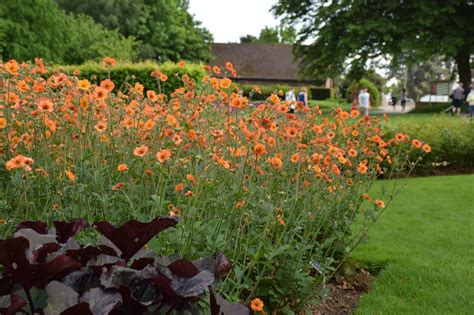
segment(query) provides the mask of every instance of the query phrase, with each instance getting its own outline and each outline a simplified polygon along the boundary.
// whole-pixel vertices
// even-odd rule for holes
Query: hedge
[[[202,64],[187,64],[183,67],[179,67],[176,63],[167,62],[160,64],[150,61],[137,63],[117,63],[110,71],[110,78],[115,84],[119,85],[126,81],[132,85],[139,81],[144,86],[146,90],[151,89],[158,90],[157,79],[151,76],[151,72],[157,69],[168,76],[167,82],[161,82],[161,87],[163,92],[168,94],[173,92],[174,90],[183,86],[180,75],[187,74],[198,82],[207,74]],[[80,70],[80,78],[89,80],[93,83],[99,83],[103,80],[108,78],[108,72],[100,62],[91,62],[78,66],[61,66],[62,72],[71,73],[76,69]]]
[[[292,88],[296,89],[295,90],[296,97],[303,87],[301,86],[295,86],[279,84],[263,85],[240,84],[236,83],[234,86],[234,91],[242,90],[245,96],[249,96],[252,95],[252,100],[266,100],[271,94],[281,92],[285,93]],[[332,89],[320,87],[307,87],[308,91],[308,100],[322,100],[330,98],[333,93]],[[261,94],[253,93],[253,86],[257,86],[261,89]]]
[[[363,88],[368,88],[368,91],[370,95],[370,100],[371,106],[376,107],[380,106],[381,102],[381,96],[380,92],[375,85],[371,82],[365,79],[361,79],[360,81],[356,82],[357,81],[352,82],[348,89],[346,93],[348,102],[351,102],[358,97],[358,95],[359,91]]]
[[[399,132],[407,134],[412,138],[418,139],[430,145],[432,149],[431,153],[425,156],[423,160],[419,162],[417,169],[421,173],[445,166],[449,166],[449,169],[453,170],[474,169],[474,125],[470,120],[459,118],[454,118],[444,115],[438,115],[427,121],[422,121],[418,122],[413,120],[400,121],[394,131],[388,133]]]

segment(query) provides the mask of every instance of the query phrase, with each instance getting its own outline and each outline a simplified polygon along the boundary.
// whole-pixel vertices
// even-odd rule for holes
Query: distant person
[[[298,94],[298,103],[301,103],[304,107],[308,106],[308,97],[307,88],[305,87],[304,86]]]
[[[470,117],[472,118],[474,115],[474,82],[473,84],[472,82],[471,87],[469,94],[467,96],[466,100],[468,104],[468,112]]]
[[[452,94],[453,102],[452,100],[453,108],[453,114],[455,114],[460,115],[461,111],[461,107],[464,99],[464,94],[463,83],[461,82],[459,82],[459,84],[457,88],[453,90]]]
[[[405,88],[403,88],[400,94],[400,99],[401,103],[402,111],[405,111],[407,98],[407,93]]]
[[[288,102],[289,106],[289,113],[293,113],[295,112],[296,102],[296,98],[294,92],[294,88],[291,88],[285,95],[285,100]]]
[[[394,94],[391,98],[391,103],[393,107],[394,112],[396,109],[396,105],[397,101],[398,101],[396,96]]]
[[[359,106],[360,111],[363,116],[367,116],[369,115],[370,99],[370,95],[368,92],[368,88],[363,88],[360,92],[358,96],[358,100]]]

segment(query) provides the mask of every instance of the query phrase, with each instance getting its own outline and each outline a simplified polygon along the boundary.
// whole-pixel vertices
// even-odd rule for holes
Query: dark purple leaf
[[[53,224],[56,230],[56,232],[57,238],[60,243],[64,243],[70,238],[74,236],[89,226],[88,222],[84,219],[75,219],[73,220],[68,222],[60,221],[54,221]]]
[[[130,314],[138,315],[142,314],[146,312],[148,308],[148,306],[141,303],[133,297],[130,289],[126,287],[119,287],[119,291],[122,297],[122,305],[114,310],[112,311],[111,315]],[[147,303],[150,304],[152,303]]]
[[[47,224],[45,222],[37,221],[24,221],[26,222],[22,222],[17,226],[16,231],[20,231],[18,230],[29,228],[35,230],[37,233],[42,234],[48,234]]]
[[[79,262],[69,257],[65,256],[57,256],[52,260],[48,262],[39,264],[37,265],[33,265],[34,269],[34,273],[33,284],[41,288],[46,285],[48,280],[53,278],[60,279],[64,277],[70,273],[80,269],[82,266]]]
[[[0,308],[0,314],[3,315],[10,315],[17,314],[27,303],[27,302],[21,299],[18,295],[14,294],[13,293],[10,297],[9,306],[5,308]]]
[[[70,257],[84,264],[87,264],[90,260],[94,259],[99,255],[102,253],[101,249],[97,247],[91,246],[87,246],[76,250],[70,250],[66,251],[66,256]]]
[[[89,304],[85,303],[80,303],[67,309],[60,314],[62,315],[94,315],[91,311],[89,307]]]
[[[2,296],[10,294],[10,293],[13,288],[15,284],[13,275],[9,274],[2,274],[0,280],[0,296]]]
[[[151,239],[157,234],[163,230],[177,224],[179,220],[175,217],[159,217],[148,223],[142,223],[135,220],[129,221],[118,228],[115,227],[107,221],[96,222],[94,225],[98,231],[106,237],[122,251],[122,257],[128,261],[132,256],[136,253]]]
[[[220,278],[224,278],[232,268],[232,264],[224,254],[220,252],[217,253],[216,262],[216,270],[219,277]]]
[[[52,234],[41,234],[30,228],[26,228],[18,231],[13,235],[16,237],[22,237],[27,239],[29,244],[28,249],[26,255],[27,259],[32,263],[35,262],[33,252],[38,249],[42,246],[46,244],[52,243],[56,243],[56,236]]]
[[[211,294],[210,295],[211,315],[250,315],[250,309],[242,304],[237,304],[231,303],[227,301],[214,291],[216,290],[211,287],[210,290]]]
[[[5,240],[0,240],[0,263],[4,266],[6,273],[12,275],[15,282],[19,283],[23,287],[27,289],[31,288],[33,284],[32,280],[33,268],[26,257],[26,252],[29,246],[28,239],[21,237]]]
[[[155,261],[155,259],[153,258],[141,258],[137,260],[134,260],[131,266],[132,269],[141,270],[148,266],[153,265]]]
[[[198,268],[191,262],[183,259],[180,259],[175,261],[168,266],[172,273],[180,277],[191,278],[197,275],[199,272]]]
[[[171,281],[169,279],[164,276],[160,275],[151,279],[153,285],[162,295],[162,302],[168,304],[176,305],[185,300],[185,299],[177,295],[175,291],[173,289],[171,285]]]
[[[174,291],[179,295],[183,297],[197,297],[205,293],[208,287],[214,283],[215,279],[214,275],[211,271],[203,270],[193,277],[188,279],[189,278],[173,279],[172,282],[172,286]]]
[[[62,279],[62,283],[72,288],[81,295],[92,288],[100,286],[100,278],[93,273],[93,272],[89,270],[85,271],[81,270],[79,271],[75,271],[69,274]]]
[[[41,263],[46,261],[47,255],[54,252],[58,251],[61,247],[61,245],[57,243],[49,243],[43,245],[39,248],[33,251],[32,254],[32,258],[33,262]]]

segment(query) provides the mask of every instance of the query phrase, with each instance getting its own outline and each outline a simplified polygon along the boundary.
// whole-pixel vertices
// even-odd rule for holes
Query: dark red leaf
[[[73,220],[68,222],[60,221],[54,221],[53,224],[56,230],[56,235],[59,237],[57,238],[60,243],[66,243],[68,239],[74,236],[89,226],[88,222],[84,219],[75,219]]]
[[[12,275],[15,282],[19,283],[23,287],[27,289],[31,288],[33,284],[32,280],[33,270],[32,266],[26,257],[26,252],[29,246],[29,243],[27,239],[22,237],[5,240],[0,240],[0,262],[4,267],[7,273]]]
[[[99,255],[102,253],[101,249],[97,247],[91,246],[87,246],[79,249],[70,250],[66,251],[66,256],[70,257],[84,264],[88,264],[86,263],[93,259],[94,259]]]
[[[179,259],[168,265],[168,267],[172,273],[178,276],[187,278],[191,278],[197,275],[199,272],[198,268],[191,262],[183,259]]]
[[[72,258],[62,255],[56,257],[52,260],[50,262],[33,265],[34,269],[34,275],[33,284],[41,288],[45,286],[48,280],[53,278],[60,279],[72,272],[81,269],[82,266],[81,263]]]
[[[30,228],[34,230],[38,233],[43,234],[48,234],[47,224],[45,222],[37,221],[24,221],[26,222],[22,222],[17,226],[16,231],[27,228]]]
[[[93,315],[93,314],[90,309],[88,304],[86,303],[80,303],[76,305],[69,308],[61,313],[61,315]]]
[[[219,277],[220,278],[224,278],[232,268],[232,264],[224,254],[220,252],[217,253],[216,262],[216,271]]]
[[[8,295],[14,287],[15,284],[14,281],[13,275],[9,274],[5,274],[1,275],[3,276],[0,282],[0,296]]]
[[[159,217],[148,223],[144,223],[134,220],[127,222],[118,228],[115,227],[107,221],[96,222],[94,225],[98,231],[108,239],[122,251],[122,257],[128,261],[133,255],[137,252],[151,239],[157,234],[163,230],[172,226],[176,225],[178,221],[177,217]]]
[[[61,247],[61,245],[57,243],[49,243],[43,245],[38,249],[33,251],[33,253],[32,257],[34,262],[40,263],[45,262],[46,258],[49,253],[52,253],[58,251]]]
[[[153,265],[154,261],[154,258],[141,258],[137,260],[134,260],[130,267],[133,269],[140,270],[141,270],[150,265]]]

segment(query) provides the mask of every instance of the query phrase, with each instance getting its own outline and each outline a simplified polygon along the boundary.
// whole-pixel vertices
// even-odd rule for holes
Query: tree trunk
[[[458,52],[455,58],[457,65],[460,82],[462,82],[465,88],[471,84],[472,76],[470,62],[470,53],[468,49],[466,49]]]

